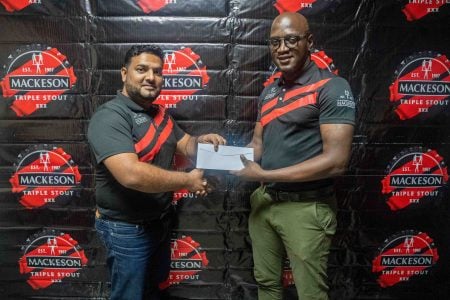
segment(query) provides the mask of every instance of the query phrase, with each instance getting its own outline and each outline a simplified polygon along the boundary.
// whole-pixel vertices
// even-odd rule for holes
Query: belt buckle
[[[272,189],[269,193],[271,196],[273,201],[276,202],[286,202],[290,201],[288,195],[281,191],[273,190]]]
[[[273,190],[268,188],[267,190],[266,188],[266,192],[270,195],[273,202],[279,202],[278,193],[276,190]]]
[[[289,192],[279,191],[276,192],[277,196],[279,202],[290,202],[292,201],[291,196]]]

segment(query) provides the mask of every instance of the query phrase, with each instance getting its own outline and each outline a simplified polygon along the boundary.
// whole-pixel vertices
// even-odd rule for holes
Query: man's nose
[[[154,74],[152,70],[150,70],[146,72],[145,76],[145,80],[153,81],[154,79]]]
[[[286,46],[286,41],[287,40],[283,39],[280,41],[280,45],[277,50],[280,51],[289,51],[290,49],[290,48]]]

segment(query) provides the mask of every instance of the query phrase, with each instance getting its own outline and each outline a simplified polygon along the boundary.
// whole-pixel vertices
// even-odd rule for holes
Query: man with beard
[[[193,137],[181,130],[164,108],[153,103],[160,93],[163,83],[163,52],[158,46],[132,46],[126,54],[124,64],[121,70],[123,86],[115,98],[99,107],[91,119],[88,130],[88,140],[96,160],[96,199],[97,207],[95,225],[98,234],[107,249],[107,260],[112,286],[110,299],[159,299],[158,285],[167,278],[170,268],[170,237],[172,209],[171,201],[174,190],[186,189],[199,195],[206,195],[209,188],[202,170],[197,169],[187,172],[170,171],[171,163],[175,152],[191,157],[196,153],[197,143],[212,143],[216,148],[226,142],[224,138],[216,134],[209,134]]]
[[[263,183],[250,197],[251,211],[249,218],[249,230],[252,243],[254,263],[254,275],[258,285],[259,300],[271,300],[282,299],[283,290],[281,281],[285,254],[289,258],[298,294],[301,300],[328,300],[326,267],[331,241],[336,229],[336,201],[333,188],[333,177],[344,172],[350,157],[354,123],[355,104],[348,82],[326,70],[321,70],[311,61],[310,54],[313,41],[306,18],[298,13],[283,13],[273,20],[269,41],[269,49],[273,60],[283,76],[264,89],[259,99],[258,116],[252,140],[248,146],[254,148],[256,161],[261,160],[261,164],[241,158],[245,168],[233,173],[248,181],[258,181]]]

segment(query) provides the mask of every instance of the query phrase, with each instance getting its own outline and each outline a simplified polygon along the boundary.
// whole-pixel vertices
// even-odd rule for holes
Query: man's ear
[[[126,80],[127,73],[127,69],[126,67],[122,67],[121,70],[121,74],[122,82],[125,82]]]
[[[307,39],[308,49],[311,53],[311,51],[314,45],[313,36],[313,34],[311,33],[309,33]]]

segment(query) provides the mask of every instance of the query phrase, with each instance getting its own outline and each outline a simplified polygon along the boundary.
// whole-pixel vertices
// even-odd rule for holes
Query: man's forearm
[[[166,192],[173,191],[180,189],[187,188],[189,181],[189,173],[165,170],[150,164],[139,162],[129,171],[132,172],[131,179],[123,184],[128,188],[143,192],[152,193]]]

